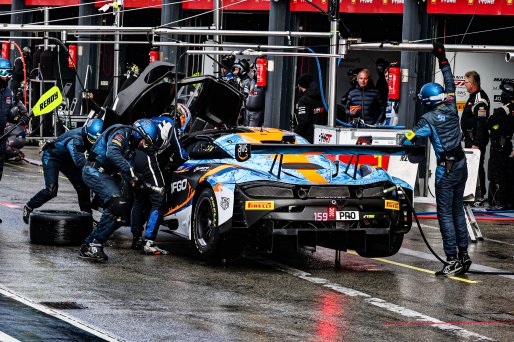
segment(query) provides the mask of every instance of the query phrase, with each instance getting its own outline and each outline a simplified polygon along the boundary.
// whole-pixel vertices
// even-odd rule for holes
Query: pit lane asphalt
[[[322,248],[313,254],[306,252],[295,256],[271,257],[250,252],[242,259],[225,264],[204,262],[192,257],[188,245],[162,230],[158,238],[161,246],[172,251],[170,256],[144,256],[130,249],[130,231],[125,226],[113,235],[105,252],[111,257],[106,264],[92,263],[78,258],[78,247],[55,247],[30,244],[27,225],[21,221],[21,211],[24,203],[45,184],[37,166],[24,163],[11,163],[6,166],[0,188],[0,217],[4,221],[0,226],[0,342],[5,335],[23,341],[125,340],[130,341],[370,341],[514,340],[513,276],[471,274],[460,278],[437,278],[431,273],[441,267],[429,253],[416,227],[407,235],[400,253],[390,258],[366,259],[347,253],[342,254],[341,269],[334,268],[334,251]],[[472,267],[485,266],[504,271],[514,271],[514,225],[510,223],[479,223],[486,240],[470,245],[470,254],[474,262]],[[77,209],[75,191],[65,179],[60,179],[59,195],[44,207],[48,209]],[[425,234],[436,251],[443,256],[437,221],[423,220]],[[53,303],[75,304],[78,308],[61,310],[47,307]],[[28,158],[39,160],[33,146],[24,149]]]

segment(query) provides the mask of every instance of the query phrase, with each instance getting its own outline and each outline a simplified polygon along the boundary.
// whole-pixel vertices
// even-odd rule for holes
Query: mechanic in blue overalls
[[[10,118],[13,123],[18,123],[25,125],[29,123],[29,118],[26,114],[26,108],[21,102],[15,103],[13,94],[11,90],[8,86],[10,80],[12,76],[13,69],[10,61],[7,59],[0,58],[0,136],[3,135],[8,118]],[[5,157],[6,143],[8,136],[4,136],[0,141],[0,180],[2,179]],[[0,218],[0,224],[2,221]]]
[[[174,120],[165,114],[151,119],[159,129],[160,136],[155,147],[137,147],[133,164],[136,175],[144,181],[146,186],[140,189],[134,189],[134,201],[131,213],[131,231],[133,235],[132,249],[141,250],[148,255],[166,255],[170,252],[160,248],[155,243],[159,227],[163,220],[163,213],[165,201],[164,191],[160,192],[151,189],[150,187],[164,189],[165,184],[159,164],[160,159],[157,153],[161,152],[173,158],[173,165],[180,165],[187,159],[186,154],[179,141],[179,137],[184,134],[191,121],[191,113],[185,105],[177,104],[177,113],[178,125],[174,125]],[[144,241],[142,235],[146,221],[147,221]],[[163,163],[169,164],[167,158]]]
[[[447,276],[465,273],[471,264],[471,260],[467,252],[468,244],[468,235],[463,205],[463,196],[468,173],[465,156],[461,144],[461,131],[455,96],[455,85],[450,65],[446,59],[444,45],[440,43],[434,43],[433,53],[439,61],[439,66],[443,75],[445,88],[436,83],[427,83],[422,87],[418,96],[420,100],[430,111],[422,116],[410,133],[406,134],[405,145],[410,145],[419,137],[429,137],[434,149],[437,158],[436,179],[436,192],[437,214],[443,241],[443,247],[447,258],[447,262],[441,271],[435,273],[439,276]]]
[[[106,261],[108,257],[103,250],[103,244],[107,241],[114,231],[121,226],[119,218],[123,216],[127,209],[128,201],[122,196],[121,185],[115,174],[120,173],[122,178],[130,187],[135,188],[141,185],[141,181],[136,177],[130,163],[136,147],[146,145],[151,146],[157,141],[158,129],[150,119],[138,119],[132,127],[118,124],[112,126],[105,130],[93,146],[83,169],[82,175],[85,182],[98,197],[103,208],[103,213],[97,226],[86,239],[80,250],[80,257],[100,261]]]
[[[53,198],[57,196],[59,172],[62,172],[69,180],[77,192],[80,210],[91,213],[90,191],[82,179],[82,169],[86,163],[85,152],[90,149],[101,133],[103,125],[103,120],[97,118],[90,120],[86,125],[68,131],[57,138],[53,141],[47,142],[42,146],[41,151],[43,151],[42,159],[43,173],[45,181],[45,188],[36,193],[25,205],[23,211],[23,221],[28,225],[30,213],[35,209],[40,207]]]

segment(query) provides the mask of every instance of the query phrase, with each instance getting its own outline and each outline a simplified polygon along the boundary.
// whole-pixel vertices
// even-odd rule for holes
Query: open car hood
[[[186,104],[189,108],[193,117],[198,117],[216,127],[233,127],[237,125],[237,119],[245,97],[238,91],[227,83],[212,76],[182,77],[178,74],[177,91],[175,89],[175,68],[173,64],[162,62],[152,62],[131,85],[119,92],[111,109],[104,119],[108,126],[115,123],[132,124],[136,119],[154,117],[170,111],[173,107],[175,96],[178,95],[178,102]]]

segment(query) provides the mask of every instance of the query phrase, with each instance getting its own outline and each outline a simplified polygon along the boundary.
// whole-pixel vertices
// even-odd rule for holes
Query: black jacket
[[[327,114],[323,105],[319,88],[315,82],[311,82],[308,88],[300,97],[298,101],[296,119],[297,123],[294,132],[302,136],[312,143],[313,142],[314,128],[314,124],[318,124],[323,125],[327,123]]]
[[[366,124],[378,124],[384,122],[385,116],[386,102],[382,98],[379,90],[368,85],[368,86],[364,88],[358,87],[351,89],[348,95],[348,100],[346,106],[346,113],[351,119],[350,110],[350,106],[361,106],[361,108],[354,117],[359,117],[363,119]]]
[[[490,109],[490,102],[486,93],[480,89],[470,95],[469,99],[467,101],[461,116],[461,126],[463,133],[465,143],[465,147],[469,148],[474,145],[483,148],[488,145],[489,137],[487,122],[488,117],[489,119]]]

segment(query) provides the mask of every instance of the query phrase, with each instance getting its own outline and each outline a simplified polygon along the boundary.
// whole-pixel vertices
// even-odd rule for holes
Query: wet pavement
[[[39,341],[94,341],[98,340],[153,341],[407,341],[514,340],[514,275],[470,274],[461,277],[439,278],[432,274],[442,266],[430,253],[416,227],[407,234],[400,253],[390,258],[366,259],[350,253],[341,253],[341,267],[335,267],[335,251],[321,248],[315,253],[305,252],[292,256],[272,256],[246,251],[244,257],[227,263],[201,261],[191,254],[188,243],[174,237],[163,228],[158,237],[159,246],[173,252],[167,256],[146,256],[130,249],[131,235],[128,227],[123,227],[114,234],[105,250],[109,257],[108,263],[94,263],[78,258],[78,247],[59,247],[30,244],[28,228],[21,219],[23,204],[44,185],[40,167],[27,163],[9,163],[5,168],[0,188],[0,278],[0,340]],[[510,222],[489,222],[479,221],[485,240],[470,244],[470,254],[473,261],[472,270],[514,272],[514,224]],[[45,205],[45,209],[77,209],[75,191],[65,179],[60,179],[59,196]],[[443,256],[440,234],[435,220],[422,220],[422,228],[435,251]],[[27,147],[26,154],[29,159],[37,160],[36,147]]]

